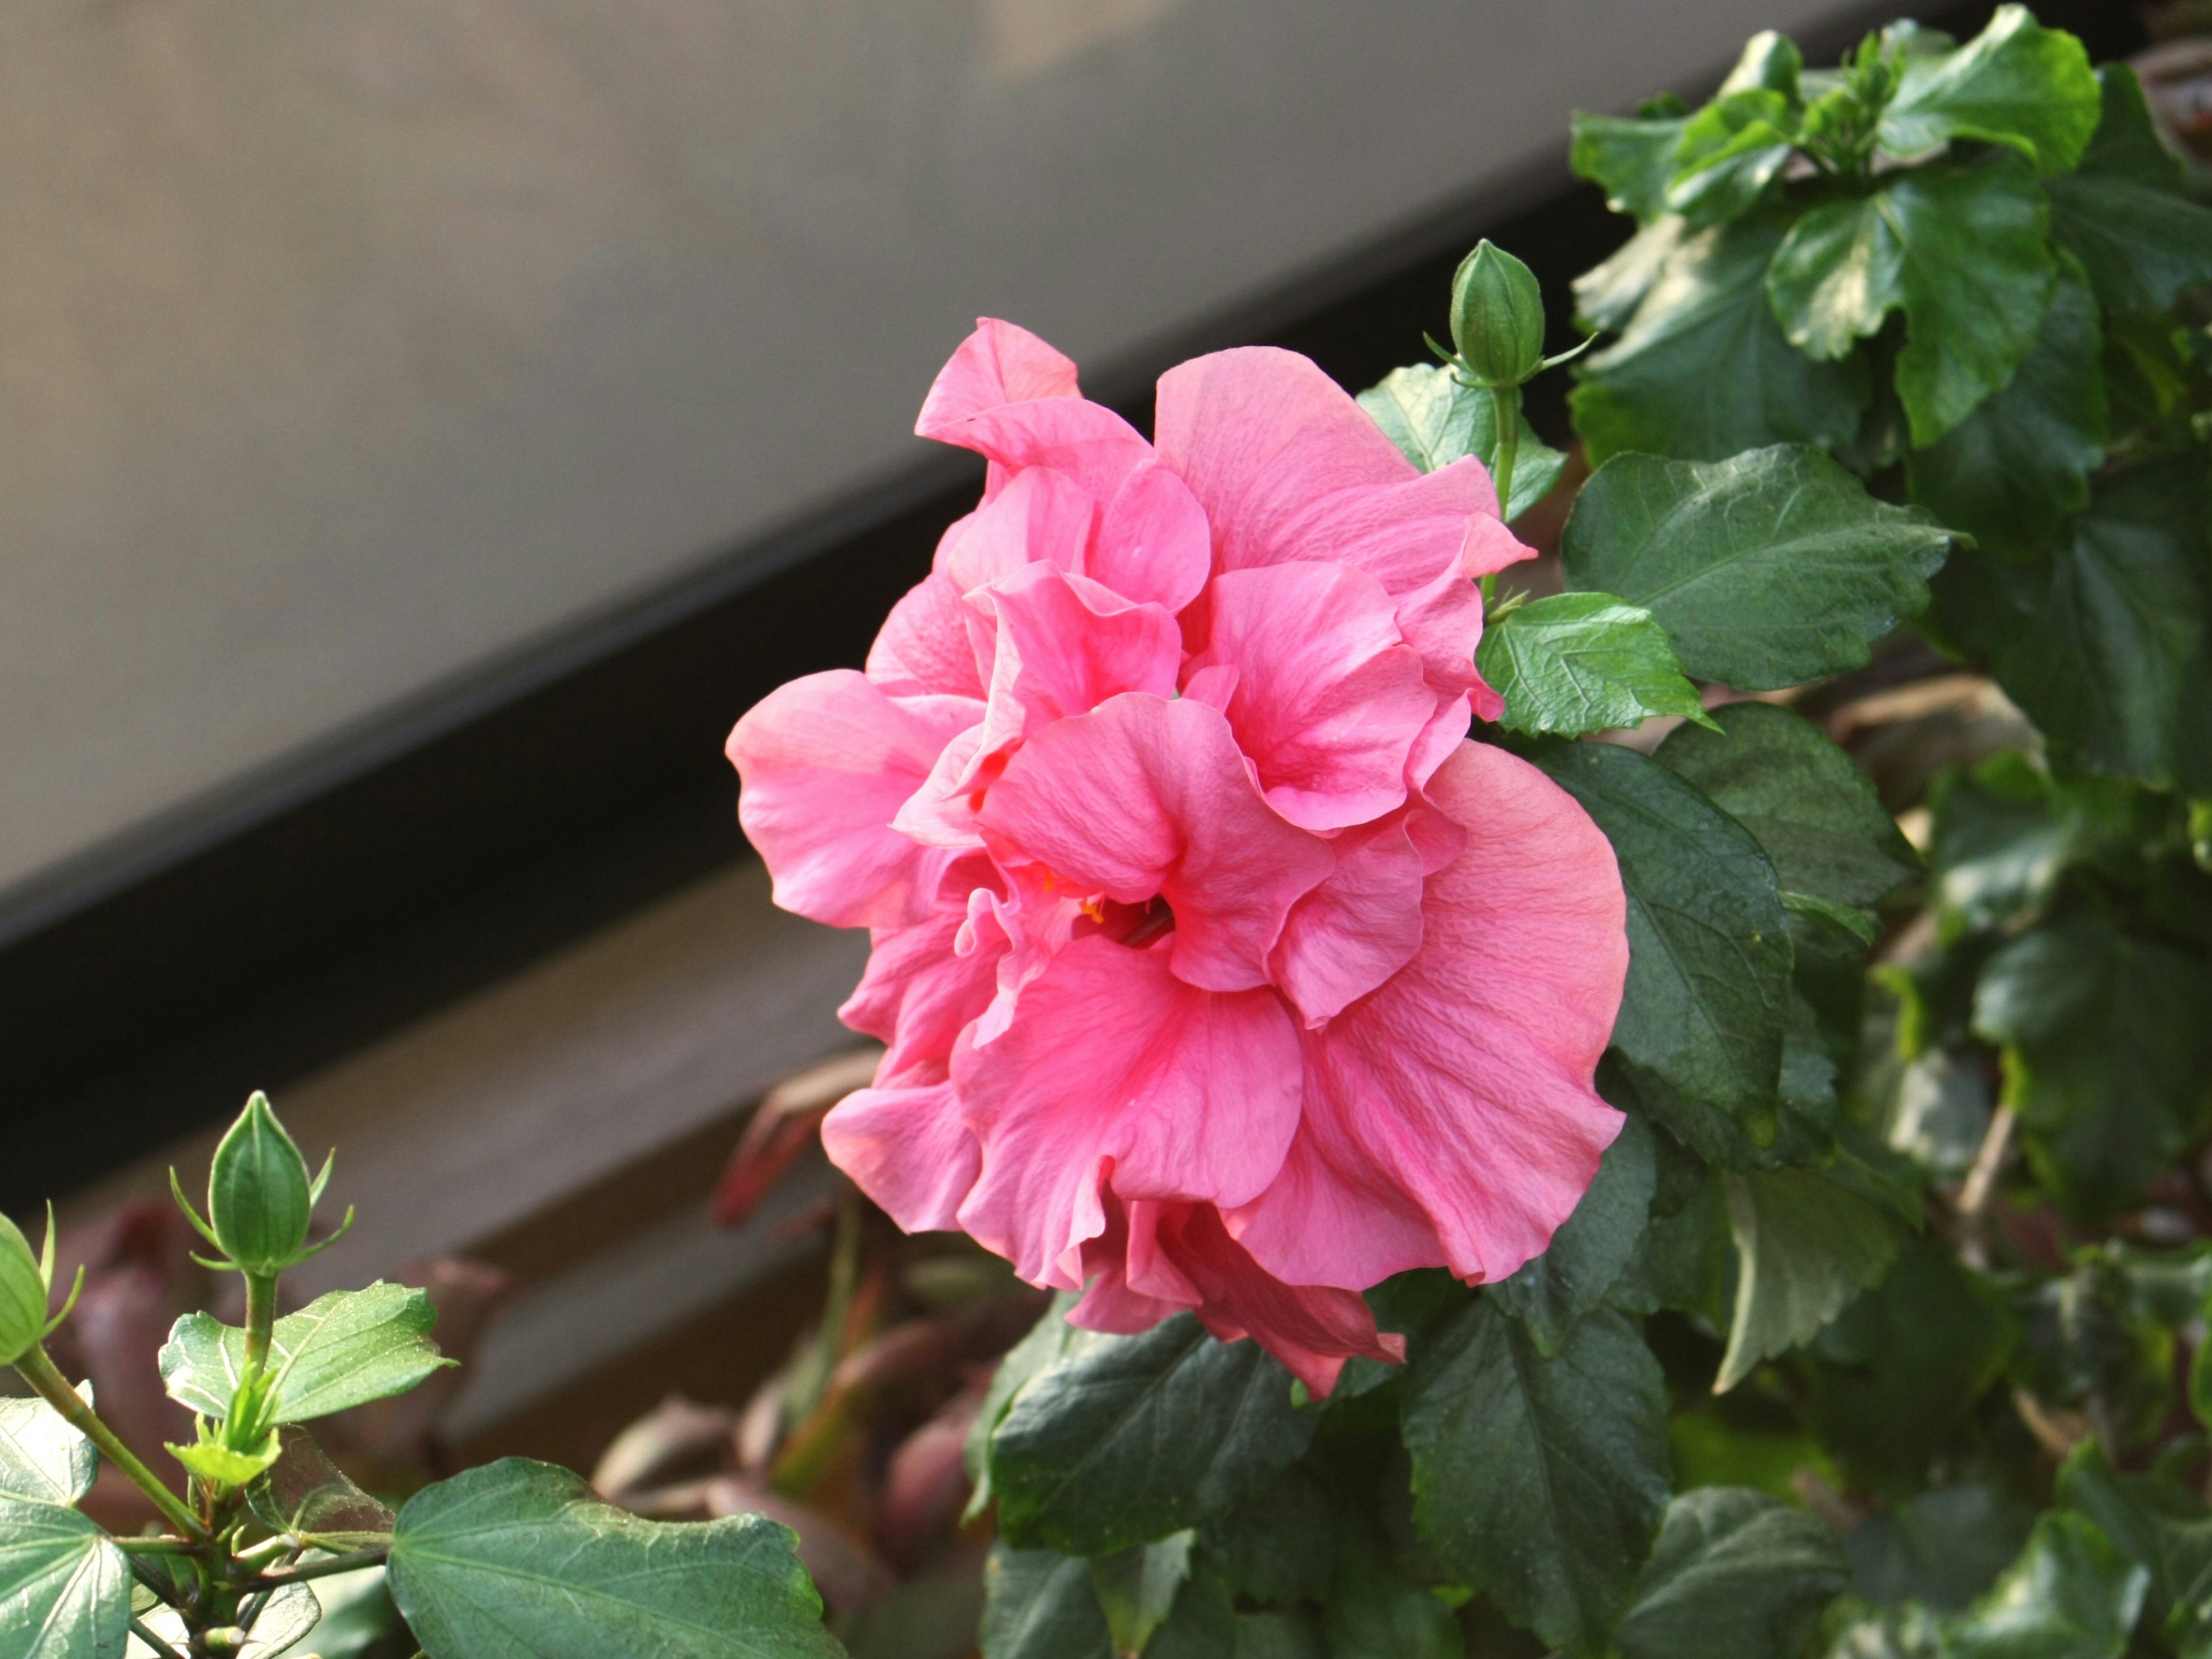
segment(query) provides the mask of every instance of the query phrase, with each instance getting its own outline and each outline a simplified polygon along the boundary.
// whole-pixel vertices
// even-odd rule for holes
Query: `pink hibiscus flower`
[[[894,607],[862,672],[823,672],[781,688],[738,721],[727,750],[744,781],[739,814],[788,909],[872,933],[873,957],[842,1018],[888,1045],[875,1085],[842,1103],[823,1129],[830,1156],[908,1230],[963,1228],[1035,1284],[1086,1291],[1072,1316],[1091,1328],[1133,1333],[1188,1309],[1224,1340],[1250,1334],[1321,1395],[1349,1357],[1402,1358],[1358,1292],[1404,1269],[1442,1265],[1469,1283],[1505,1276],[1543,1248],[1586,1189],[1621,1120],[1591,1086],[1626,976],[1625,903],[1610,844],[1577,805],[1537,769],[1467,737],[1471,714],[1498,712],[1472,664],[1482,614],[1475,579],[1528,554],[1502,525],[1491,479],[1473,459],[1424,475],[1309,361],[1278,349],[1233,349],[1182,365],[1159,382],[1156,445],[1079,392],[1073,362],[1024,331],[987,319],[940,373],[916,429],[988,458],[982,503],[945,533],[931,574]]]

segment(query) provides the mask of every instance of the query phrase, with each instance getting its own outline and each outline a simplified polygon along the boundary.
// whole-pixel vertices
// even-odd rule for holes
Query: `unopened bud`
[[[1462,362],[1483,385],[1516,387],[1534,375],[1544,365],[1545,320],[1540,285],[1526,264],[1486,240],[1461,264],[1453,283],[1450,325],[1455,348]]]
[[[264,1095],[257,1091],[219,1146],[211,1165],[208,1200],[209,1222],[216,1245],[240,1267],[255,1275],[272,1276],[300,1258],[307,1240],[314,1205],[313,1184],[299,1148],[275,1115]]]
[[[4,1216],[0,1216],[0,1364],[14,1364],[41,1340],[48,1322],[49,1287],[39,1258],[18,1228]]]

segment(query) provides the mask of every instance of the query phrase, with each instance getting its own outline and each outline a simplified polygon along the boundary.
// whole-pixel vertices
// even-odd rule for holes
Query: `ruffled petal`
[[[974,901],[996,899],[984,882],[994,879],[988,860],[970,856],[948,872],[946,892],[927,918],[907,927],[873,930],[870,959],[860,985],[837,1012],[847,1026],[887,1045],[881,1073],[887,1077],[910,1071],[919,1064],[947,1062],[960,1030],[985,1013],[998,992],[1000,961],[1010,945],[1004,933],[991,929],[980,935],[968,925]]]
[[[1259,1200],[1226,1216],[1230,1230],[1267,1271],[1292,1281],[1359,1289],[1408,1267],[1443,1265],[1468,1280],[1503,1278],[1542,1249],[1584,1193],[1622,1118],[1595,1094],[1592,1079],[1617,1014],[1627,964],[1625,900],[1610,843],[1571,798],[1533,767],[1495,748],[1466,743],[1437,774],[1429,799],[1468,833],[1461,855],[1430,879],[1424,899],[1424,943],[1413,962],[1382,988],[1306,1038],[1305,1118],[1281,1179]]]
[[[1332,843],[1336,862],[1329,876],[1297,902],[1290,913],[1274,954],[1274,979],[1310,1026],[1318,1026],[1381,985],[1410,962],[1419,951],[1423,938],[1424,861],[1401,812],[1381,824],[1346,832]]]
[[[1066,473],[1050,467],[1035,467],[1022,473],[988,504],[971,515],[961,537],[940,543],[935,567],[964,596],[1042,561],[1065,571],[1082,571],[1097,516],[1092,497]]]
[[[1239,748],[1254,763],[1268,803],[1293,823],[1320,833],[1372,822],[1401,805],[1407,795],[1408,757],[1415,741],[1435,716],[1437,699],[1425,683],[1422,659],[1401,639],[1391,598],[1372,577],[1342,565],[1297,562],[1222,574],[1211,585],[1208,647],[1190,664],[1194,675],[1220,665],[1236,669],[1237,678],[1224,709]]]
[[[1132,694],[1113,698],[1089,714],[1056,721],[1033,735],[1011,761],[978,815],[988,842],[1009,857],[1041,861],[1073,890],[1136,906],[1161,896],[1173,913],[1173,971],[1194,986],[1232,992],[1267,983],[1267,961],[1292,903],[1328,874],[1334,862],[1328,843],[1285,823],[1261,798],[1222,714],[1196,702]]]
[[[969,1125],[984,1150],[981,1175],[959,1212],[959,1224],[1032,1283],[1079,1288],[1083,1244],[1105,1231],[1104,1183],[1125,1197],[1238,1203],[1257,1195],[1275,1176],[1298,1121],[1300,1081],[1297,1034],[1285,1007],[1271,990],[1222,994],[1197,989],[1170,972],[1164,943],[1135,950],[1095,933],[1070,942],[1024,992],[1019,1016],[996,1042],[957,1048],[951,1071]]]
[[[866,675],[892,696],[951,695],[981,699],[987,691],[969,635],[969,611],[956,585],[943,574],[933,571],[895,604],[872,647],[866,663]]]
[[[984,318],[940,370],[926,398],[915,430],[922,438],[940,438],[966,418],[1006,404],[1050,398],[1072,398],[1079,396],[1077,367],[1073,361],[1028,331],[1000,319]]]
[[[1130,691],[1172,696],[1182,659],[1182,640],[1173,616],[1157,604],[1133,604],[1101,584],[1045,564],[1035,564],[969,597],[969,605],[988,609],[996,620],[996,653],[981,746],[993,751],[1057,720],[1089,712],[1110,698]]]
[[[1155,461],[1146,460],[1132,471],[1105,510],[1085,573],[1130,599],[1158,604],[1172,613],[1183,610],[1204,587],[1211,568],[1211,536],[1204,510],[1183,481]]]
[[[962,1117],[951,1084],[940,1081],[872,1087],[848,1096],[826,1115],[820,1132],[827,1155],[907,1232],[957,1230],[958,1208],[975,1184],[981,1168],[980,1149]]]
[[[842,669],[806,677],[779,688],[739,720],[726,749],[741,779],[739,821],[774,875],[775,902],[786,908],[834,926],[896,927],[927,915],[951,853],[921,847],[890,828],[892,817],[923,781],[948,740],[981,719],[982,706],[957,696],[893,698],[860,672]]]

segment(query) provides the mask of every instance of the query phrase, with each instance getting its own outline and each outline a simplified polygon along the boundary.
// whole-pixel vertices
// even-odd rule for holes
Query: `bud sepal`
[[[312,1178],[299,1148],[271,1109],[265,1094],[257,1091],[219,1145],[210,1170],[206,1218],[201,1216],[185,1196],[174,1168],[169,1172],[173,1197],[191,1225],[220,1253],[216,1257],[194,1256],[201,1264],[220,1271],[239,1271],[253,1279],[269,1279],[336,1243],[354,1224],[351,1207],[331,1236],[311,1246],[307,1242],[314,1212],[333,1171],[334,1152]]]

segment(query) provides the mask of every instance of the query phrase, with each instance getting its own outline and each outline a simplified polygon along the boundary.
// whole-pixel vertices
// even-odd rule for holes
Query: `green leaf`
[[[2166,312],[2183,290],[2212,282],[2212,211],[2186,196],[2184,165],[2160,138],[2135,70],[2124,63],[2101,67],[2102,120],[2077,173],[2048,180],[2053,235],[2083,264],[2100,303],[2112,313],[2145,314]]]
[[[1687,673],[1747,690],[1777,689],[1867,664],[1872,641],[1927,604],[1927,576],[1941,564],[1953,537],[1920,512],[1876,501],[1854,476],[1816,451],[1784,445],[1712,463],[1673,461],[1639,453],[1607,461],[1583,488],[1563,535],[1563,560],[1570,588],[1611,592],[1646,609],[1668,629]]]
[[[2086,915],[2034,930],[2007,945],[1984,968],[1972,1006],[1976,1034],[2003,1048],[2006,1103],[2014,1108],[2038,1173],[2072,1212],[2100,1218],[2132,1206],[2149,1183],[2212,1117],[2212,1026],[2203,1012],[2212,1001],[2212,970],[2200,956],[2161,940],[2135,938],[2100,918]]]
[[[2047,1514],[2039,1521],[2021,1556],[1949,1632],[1944,1650],[1948,1659],[2120,1659],[2144,1597],[2149,1575],[2144,1567],[2127,1561],[2097,1527],[2076,1514]]]
[[[1088,1564],[1092,1588],[1107,1622],[1115,1649],[1121,1653],[1140,1653],[1167,1618],[1191,1570],[1194,1533],[1186,1530],[1155,1544],[1139,1545],[1116,1553],[1090,1558]]]
[[[1693,228],[1679,215],[1664,215],[1643,228],[1606,260],[1573,280],[1577,318],[1587,331],[1617,330],[1628,321]]]
[[[1555,1356],[1545,1359],[1523,1328],[1484,1297],[1455,1317],[1414,1360],[1403,1416],[1403,1437],[1413,1459],[1416,1520],[1422,1537],[1449,1568],[1480,1587],[1509,1618],[1572,1655],[1599,1655],[1628,1600],[1668,1501],[1665,1379],[1631,1321],[1607,1308],[1580,1321]]]
[[[2078,266],[2070,258],[2062,263],[2061,279],[2033,349],[2009,384],[1984,402],[1932,447],[1910,452],[1905,459],[1911,497],[1948,524],[1973,536],[1984,551],[2014,556],[2039,552],[2051,545],[2065,517],[2087,503],[2089,474],[2103,462],[2108,417],[2102,362],[2103,333],[2097,305]]]
[[[1641,1119],[1631,1115],[1603,1158],[1598,1173],[1571,1216],[1555,1232],[1547,1249],[1489,1292],[1503,1309],[1527,1326],[1540,1352],[1555,1353],[1576,1321],[1602,1300],[1630,1263],[1645,1229],[1656,1179],[1652,1133]]]
[[[1570,163],[1576,175],[1598,184],[1606,192],[1609,210],[1632,215],[1641,222],[1649,222],[1663,212],[1668,185],[1674,170],[1674,151],[1687,122],[1681,117],[1617,118],[1577,111],[1573,116]]]
[[[1753,834],[1774,864],[1783,889],[1858,909],[1874,906],[1919,872],[1920,860],[1882,805],[1872,781],[1851,758],[1813,723],[1777,705],[1745,701],[1714,711],[1714,730],[1680,727],[1660,745],[1656,757],[1683,776]]]
[[[1451,371],[1431,364],[1398,368],[1357,399],[1407,458],[1426,473],[1471,455],[1494,474],[1497,459],[1496,404],[1489,391],[1464,386]],[[1510,522],[1549,494],[1565,466],[1565,454],[1543,444],[1524,417],[1521,422],[1506,520]]]
[[[0,1397],[0,1498],[67,1506],[75,1504],[91,1490],[98,1472],[98,1452],[90,1441],[41,1399]],[[93,1395],[88,1381],[76,1390],[89,1404]]]
[[[1846,1615],[1834,1620],[1833,1637],[1826,1650],[1828,1659],[1940,1659],[1943,1652],[1942,1624],[1927,1607],[1915,1604],[1887,1607],[1869,1607],[1847,1599],[1841,1610]]]
[[[1936,444],[1988,397],[2008,385],[2034,345],[2056,289],[2058,266],[2048,242],[2048,203],[2039,186],[2014,167],[1964,173],[1934,169],[1906,176],[1885,193],[1904,231],[1900,275],[1909,339],[1898,358],[1895,385],[1917,448]]]
[[[1696,690],[1684,676],[1664,629],[1644,611],[1603,593],[1561,593],[1521,605],[1485,630],[1478,647],[1477,665],[1486,681],[1505,700],[1499,725],[1522,732],[1572,734],[1639,726],[1646,717],[1672,715],[1709,724]]]
[[[1613,842],[1627,899],[1631,963],[1612,1049],[1643,1105],[1709,1161],[1741,1162],[1774,1133],[1784,1035],[1789,1019],[1792,952],[1773,866],[1749,833],[1675,774],[1637,752],[1616,745],[1582,744],[1547,755],[1539,764],[1581,803]]]
[[[1894,156],[1917,156],[1954,139],[1972,139],[2011,147],[2046,173],[2063,173],[2075,167],[2098,126],[2100,113],[2099,88],[2086,52],[2079,40],[2063,31],[2042,28],[2022,5],[2002,5],[1983,33],[1958,51],[1939,56],[1916,56],[1907,60],[1897,94],[1884,112],[1878,131],[1881,146]]]
[[[1854,1593],[1877,1604],[1920,1601],[1948,1612],[1961,1611],[1988,1589],[2024,1547],[2036,1512],[1989,1483],[1972,1483],[1930,1491],[1870,1517],[1847,1535],[1844,1547],[1852,1563]]]
[[[1785,1170],[1724,1176],[1730,1224],[1739,1256],[1736,1296],[1728,1346],[1713,1387],[1717,1394],[1733,1389],[1762,1360],[1796,1347],[1818,1334],[1855,1297],[1880,1281],[1899,1253],[1905,1231],[1895,1219],[1864,1197],[1809,1170]]]
[[[1777,441],[1838,446],[1854,436],[1871,392],[1866,368],[1858,360],[1817,363],[1789,345],[1767,301],[1763,278],[1782,234],[1771,225],[1745,221],[1684,236],[1666,258],[1616,343],[1582,363],[1570,408],[1594,463],[1628,450],[1712,460]],[[1594,295],[1577,289],[1587,315]]]
[[[991,1488],[988,1455],[989,1440],[1010,1408],[1016,1393],[1033,1376],[1061,1357],[1080,1337],[1080,1333],[1067,1322],[1066,1315],[1080,1298],[1080,1292],[1060,1291],[1031,1330],[1000,1361],[963,1445],[963,1463],[975,1491],[963,1518],[971,1522],[984,1513],[995,1496]]]
[[[1684,128],[1675,150],[1675,167],[1666,194],[1666,206],[1698,223],[1711,224],[1739,218],[1752,210],[1791,158],[1798,117],[1790,96],[1771,88],[1752,87],[1724,93],[1692,116]]]
[[[274,1532],[283,1533],[333,1553],[380,1547],[392,1533],[396,1517],[389,1509],[366,1492],[331,1461],[307,1431],[295,1426],[281,1430],[283,1449],[278,1461],[249,1489],[248,1501],[256,1516]]]
[[[1329,1659],[1462,1659],[1466,1644],[1452,1613],[1437,1596],[1395,1574],[1376,1552],[1360,1551],[1348,1556],[1325,1606],[1324,1619]]]
[[[1238,1659],[1238,1616],[1236,1600],[1227,1583],[1201,1559],[1175,1603],[1166,1621],[1154,1634],[1146,1650],[1146,1659]],[[1029,1650],[1038,1659],[1062,1659],[1066,1650],[1040,1644]],[[986,1659],[999,1659],[999,1653],[986,1643]]]
[[[2204,1595],[2207,1569],[2212,1567],[2212,1521],[2201,1498],[2157,1474],[2122,1474],[2114,1470],[2093,1438],[2078,1446],[2061,1467],[2056,1492],[2059,1506],[2086,1516],[2128,1558],[2149,1569],[2146,1609],[2153,1623],[2166,1625],[2177,1605]]]
[[[986,1659],[1113,1659],[1115,1651],[1110,1633],[1093,1589],[1087,1562],[1049,1551],[1020,1551],[998,1543],[993,1548],[986,1567],[987,1599],[979,1644]]]
[[[599,1659],[610,1654],[655,1655],[657,1659],[830,1659],[842,1651],[821,1626],[821,1601],[795,1554],[795,1537],[786,1528],[755,1514],[684,1525],[647,1522],[597,1500],[579,1476],[550,1466],[509,1457],[422,1489],[400,1511],[388,1562],[390,1592],[419,1643],[439,1659]]]
[[[250,1485],[273,1466],[282,1453],[280,1432],[273,1426],[258,1443],[245,1447],[232,1447],[210,1433],[210,1426],[204,1419],[200,1425],[202,1438],[190,1445],[167,1444],[167,1450],[202,1483],[226,1491]]]
[[[1670,1504],[1657,1545],[1616,1638],[1625,1659],[1762,1659],[1799,1652],[1820,1610],[1844,1587],[1848,1572],[1843,1553],[1827,1528],[1811,1516],[1760,1493],[1739,1488],[1714,1487],[1680,1495]]]
[[[436,1312],[423,1291],[380,1282],[361,1291],[329,1293],[274,1325],[269,1364],[278,1375],[274,1423],[300,1422],[406,1392],[434,1371],[456,1363],[441,1358],[428,1336]],[[225,1418],[245,1368],[246,1332],[223,1326],[204,1313],[180,1318],[160,1354],[161,1372],[170,1396],[210,1419]]]
[[[1902,228],[1896,222],[1887,191],[1831,201],[1814,207],[1795,223],[1777,251],[1765,277],[1767,297],[1787,340],[1800,349],[1823,362],[1847,357],[1861,337],[1877,333],[1888,313],[1903,303],[1901,279]]]
[[[1330,1659],[1318,1621],[1304,1611],[1291,1612],[1265,1610],[1237,1613],[1233,1652],[1236,1659]]]
[[[1182,1315],[1134,1338],[1080,1332],[1058,1360],[1040,1370],[1020,1389],[990,1442],[988,1457],[1001,1536],[1019,1547],[1039,1544],[1079,1554],[1103,1553],[1157,1540],[1228,1511],[1297,1460],[1311,1439],[1319,1415],[1293,1407],[1289,1374],[1254,1342],[1218,1343],[1192,1316]]]
[[[2203,457],[2184,455],[2139,465],[2094,489],[2090,507],[2073,519],[2051,555],[2031,563],[1966,561],[1944,594],[1944,623],[1984,655],[2002,688],[2061,753],[2087,769],[2212,795],[2212,585],[2206,575],[2206,483]]]
[[[2063,789],[2026,755],[2010,750],[1993,757],[1971,772],[1940,777],[1930,793],[1931,845],[1938,913],[1948,936],[2014,923],[2051,903],[2066,872],[2131,849],[2139,838],[2125,784],[2079,776]]]
[[[1227,1516],[1212,1524],[1204,1535],[1206,1546],[1229,1583],[1237,1590],[1263,1603],[1325,1601],[1337,1566],[1337,1505],[1304,1471],[1294,1468]]]
[[[0,1500],[0,1659],[123,1659],[131,1616],[131,1575],[123,1553],[95,1522],[70,1509],[44,1504]]]

